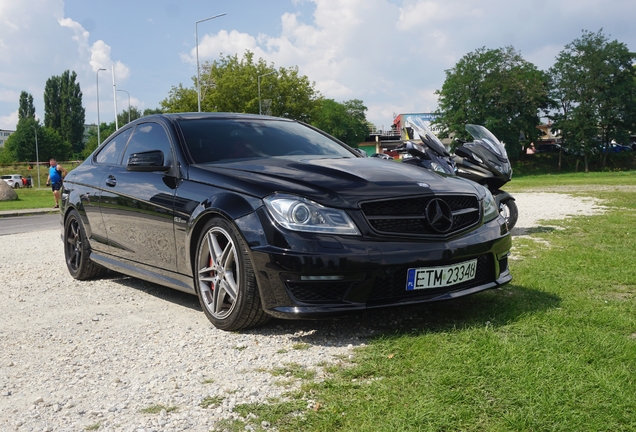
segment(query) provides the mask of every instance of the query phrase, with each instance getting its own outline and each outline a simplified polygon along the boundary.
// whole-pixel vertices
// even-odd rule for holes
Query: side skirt
[[[113,258],[92,252],[90,256],[91,260],[109,269],[120,273],[164,286],[191,294],[195,294],[193,279],[191,277],[176,273],[163,270],[137,263],[133,266],[127,263],[122,262]]]

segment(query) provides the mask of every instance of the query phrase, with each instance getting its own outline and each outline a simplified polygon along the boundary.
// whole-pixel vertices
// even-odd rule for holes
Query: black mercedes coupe
[[[511,280],[507,262],[511,243],[510,233],[489,191],[476,183],[456,177],[448,177],[415,166],[366,157],[319,130],[297,121],[273,117],[226,113],[189,113],[146,116],[126,125],[109,137],[89,158],[65,177],[61,213],[65,258],[70,275],[80,280],[98,277],[108,269],[197,295],[208,319],[219,329],[236,330],[259,325],[273,317],[290,318],[314,318],[366,309],[449,299],[500,286]]]

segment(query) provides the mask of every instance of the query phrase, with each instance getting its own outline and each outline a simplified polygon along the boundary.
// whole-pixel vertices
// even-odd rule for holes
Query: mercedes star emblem
[[[436,231],[440,233],[447,233],[452,228],[453,222],[453,215],[450,206],[442,199],[435,198],[429,202],[426,208],[426,216],[431,227]]]

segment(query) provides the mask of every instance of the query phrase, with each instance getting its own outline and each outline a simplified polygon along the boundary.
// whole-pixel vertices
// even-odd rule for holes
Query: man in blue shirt
[[[49,173],[46,184],[47,186],[51,185],[54,198],[55,202],[54,208],[59,208],[60,190],[62,186],[63,172],[62,166],[57,163],[55,158],[51,158],[49,163],[50,163]]]

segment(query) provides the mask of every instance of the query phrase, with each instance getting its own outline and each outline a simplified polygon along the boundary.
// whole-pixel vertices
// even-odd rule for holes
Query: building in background
[[[409,118],[419,117],[433,133],[438,134],[438,128],[431,125],[431,122],[436,118],[436,114],[432,113],[409,113],[395,115],[390,130],[386,131],[373,129],[370,134],[364,142],[359,144],[359,148],[363,150],[369,155],[377,153],[387,154],[391,156],[395,159],[399,159],[402,156],[392,150],[399,145],[404,141],[409,140],[419,140],[419,136],[413,130],[410,126]],[[445,146],[450,149],[451,139],[441,140]]]
[[[0,129],[0,148],[4,146],[4,144],[7,140],[9,136],[15,132],[14,130],[8,130]]]

